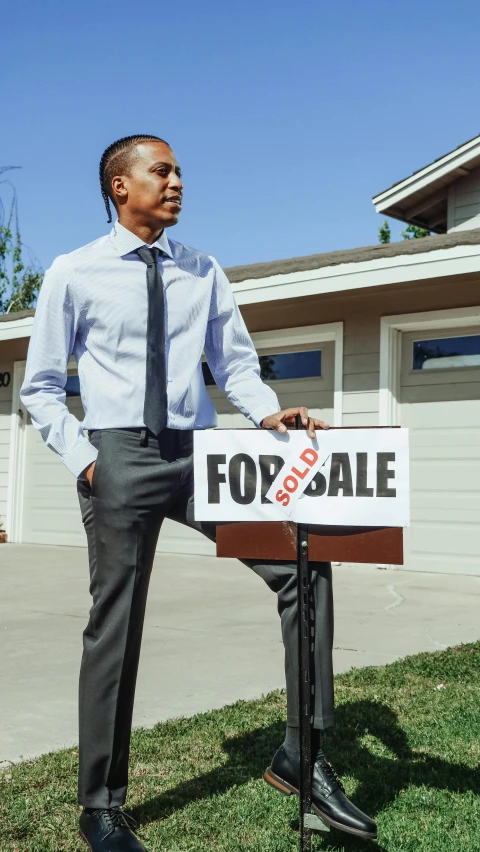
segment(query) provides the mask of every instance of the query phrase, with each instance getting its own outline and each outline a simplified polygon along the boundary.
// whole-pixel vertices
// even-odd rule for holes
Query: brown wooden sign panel
[[[309,560],[368,563],[403,564],[403,528],[395,528],[328,526],[315,526],[309,525]],[[231,522],[217,525],[217,556],[256,559],[296,561],[296,525],[289,522]]]

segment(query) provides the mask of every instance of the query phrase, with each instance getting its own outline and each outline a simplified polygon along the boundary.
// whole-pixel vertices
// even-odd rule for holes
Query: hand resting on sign
[[[315,432],[316,429],[329,429],[329,425],[322,421],[308,415],[308,411],[306,407],[300,407],[296,408],[290,408],[264,418],[261,423],[261,428],[277,430],[280,433],[285,433],[288,427],[292,428],[295,423],[295,416],[300,415],[304,426],[307,427],[309,437],[313,439],[316,437]]]

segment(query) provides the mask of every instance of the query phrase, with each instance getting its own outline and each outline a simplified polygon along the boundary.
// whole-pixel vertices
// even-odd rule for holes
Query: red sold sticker
[[[286,460],[285,464],[272,484],[266,495],[269,500],[283,508],[287,515],[291,515],[298,500],[319,469],[327,460],[329,453],[324,452],[318,447],[309,446],[302,450],[292,453]]]

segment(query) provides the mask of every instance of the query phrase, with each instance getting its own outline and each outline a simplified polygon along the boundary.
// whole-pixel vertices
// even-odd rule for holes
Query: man
[[[87,538],[93,603],[84,637],[79,696],[79,773],[80,833],[94,852],[138,852],[145,849],[120,811],[127,793],[129,747],[135,686],[149,579],[161,523],[166,516],[200,530],[213,539],[215,527],[193,521],[193,430],[214,427],[217,416],[204,386],[201,364],[203,350],[216,383],[256,426],[285,432],[299,412],[310,436],[327,425],[308,416],[305,407],[281,411],[275,393],[261,381],[258,359],[224,273],[214,259],[168,238],[165,230],[178,222],[184,191],[179,167],[171,147],[156,136],[132,136],[116,141],[104,152],[100,164],[100,185],[110,222],[110,199],[119,217],[109,235],[56,260],[46,274],[39,297],[21,397],[47,445],[58,453],[77,480],[78,497]],[[316,615],[314,802],[318,814],[329,824],[362,837],[376,837],[376,825],[346,798],[342,788],[320,749],[319,731],[333,723],[332,637],[333,623],[330,564],[318,563],[313,566],[312,596]],[[299,747],[297,697],[296,565],[249,561],[247,565],[277,594],[286,658],[287,700],[287,735],[264,778],[283,793],[299,793]],[[77,362],[85,419],[81,425],[64,404],[67,364],[72,351]]]

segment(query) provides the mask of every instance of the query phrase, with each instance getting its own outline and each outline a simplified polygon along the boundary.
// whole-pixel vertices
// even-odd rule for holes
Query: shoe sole
[[[348,827],[327,816],[312,802],[312,810],[321,820],[325,825],[368,840],[375,840],[377,837],[377,833],[366,832],[361,830]],[[275,774],[269,766],[265,772],[263,777],[267,784],[281,793],[288,796],[293,794],[299,796],[299,790]]]
[[[81,831],[80,829],[79,834],[79,835],[82,841],[87,845],[90,850],[92,850],[92,848],[88,841]]]

